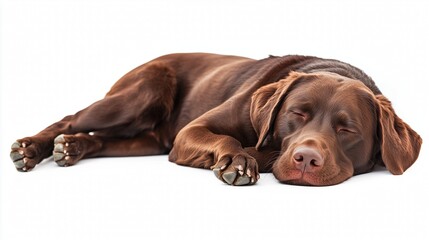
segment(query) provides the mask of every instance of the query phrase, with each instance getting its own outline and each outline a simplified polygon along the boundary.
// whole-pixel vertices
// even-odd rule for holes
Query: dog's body
[[[375,164],[384,164],[393,174],[400,174],[417,160],[422,140],[414,131],[395,114],[389,102],[381,93],[370,78],[357,68],[338,61],[301,56],[270,57],[259,61],[241,57],[198,53],[166,55],[149,62],[129,72],[116,83],[104,98],[85,109],[50,126],[35,136],[21,139],[12,145],[11,157],[19,171],[27,171],[53,153],[55,161],[61,166],[75,165],[82,158],[109,156],[153,155],[170,153],[170,161],[193,167],[211,168],[219,179],[231,185],[247,185],[257,182],[259,172],[273,172],[281,182],[308,185],[330,185],[340,183],[353,175],[371,171]]]

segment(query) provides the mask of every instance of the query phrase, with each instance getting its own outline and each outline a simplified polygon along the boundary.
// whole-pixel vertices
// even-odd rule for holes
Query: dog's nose
[[[324,163],[324,159],[320,153],[316,149],[309,147],[299,147],[294,151],[293,156],[293,160],[295,165],[297,169],[299,169],[303,172],[312,172],[322,168]]]

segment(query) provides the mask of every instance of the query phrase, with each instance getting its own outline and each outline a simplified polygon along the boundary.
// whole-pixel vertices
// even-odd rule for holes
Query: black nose
[[[293,160],[295,165],[297,169],[301,170],[303,172],[312,172],[322,168],[323,164],[324,164],[324,160],[322,156],[318,150],[310,147],[299,147],[297,148],[296,148],[293,154]]]

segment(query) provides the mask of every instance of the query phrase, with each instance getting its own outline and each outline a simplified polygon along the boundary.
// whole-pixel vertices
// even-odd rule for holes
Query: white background
[[[148,157],[91,159],[69,168],[59,168],[51,160],[45,161],[29,173],[18,173],[9,159],[9,147],[15,139],[34,134],[66,115],[77,111],[102,97],[116,80],[131,69],[155,57],[172,52],[212,52],[262,58],[268,55],[303,54],[343,60],[365,70],[393,103],[397,113],[428,141],[428,92],[427,87],[429,64],[429,6],[422,1],[358,1],[354,2],[338,1],[180,1],[72,0],[68,1],[52,0],[2,0],[1,5],[1,80],[0,233],[2,239],[256,239],[429,239],[428,149],[425,141],[419,159],[403,176],[394,176],[384,170],[355,177],[339,185],[328,187],[304,187],[279,184],[271,174],[263,174],[257,185],[250,187],[231,187],[223,184],[209,171],[176,166],[168,162],[166,156]]]

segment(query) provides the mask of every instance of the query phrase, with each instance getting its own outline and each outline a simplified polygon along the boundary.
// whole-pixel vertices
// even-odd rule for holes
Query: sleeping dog
[[[20,139],[12,144],[11,157],[18,171],[29,171],[44,159],[52,155],[55,162],[60,166],[70,166],[85,158],[109,156],[127,156],[169,154],[169,160],[181,165],[211,169],[217,178],[229,185],[250,185],[257,182],[260,172],[272,172],[281,183],[304,185],[331,185],[340,183],[354,175],[369,172],[377,165],[384,165],[392,174],[401,174],[417,160],[422,142],[421,137],[396,115],[389,101],[364,72],[350,65],[336,60],[294,55],[257,60],[241,57],[199,53],[163,55],[132,70],[115,83],[105,97],[73,115],[67,116],[33,136]]]

